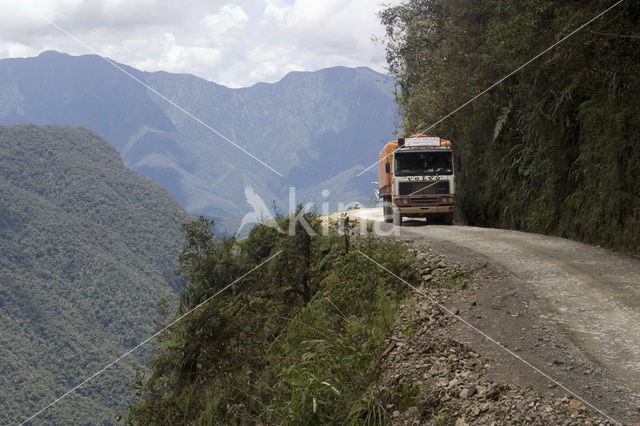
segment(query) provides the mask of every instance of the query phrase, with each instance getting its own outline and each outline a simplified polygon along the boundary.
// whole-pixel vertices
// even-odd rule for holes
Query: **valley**
[[[373,172],[358,176],[375,154],[382,139],[393,133],[396,110],[393,98],[393,79],[369,69],[338,67],[311,72],[292,72],[274,84],[259,83],[247,88],[231,89],[192,75],[161,72],[143,72],[121,64],[113,65],[97,55],[72,56],[50,50],[34,58],[0,60],[0,124],[59,124],[84,126],[98,133],[117,149],[128,167],[165,187],[190,214],[216,218],[222,230],[234,233],[242,216],[252,210],[244,197],[244,187],[251,187],[270,206],[274,201],[281,206],[287,206],[289,187],[295,187],[300,203],[329,201],[336,209],[338,201],[368,203],[374,193],[371,183]],[[322,189],[330,190],[328,198],[321,195]]]

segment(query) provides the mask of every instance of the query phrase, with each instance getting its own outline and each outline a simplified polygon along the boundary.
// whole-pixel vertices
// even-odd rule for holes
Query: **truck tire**
[[[392,223],[393,221],[393,210],[391,204],[391,199],[389,198],[385,198],[387,199],[383,199],[383,211],[384,221],[387,223]]]
[[[444,225],[451,225],[453,224],[454,214],[452,213],[446,213],[441,215],[441,223]]]
[[[394,226],[402,226],[402,216],[400,213],[394,212],[393,215],[393,222]]]

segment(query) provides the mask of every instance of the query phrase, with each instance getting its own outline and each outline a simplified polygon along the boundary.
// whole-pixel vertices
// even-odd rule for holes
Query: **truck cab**
[[[414,135],[407,138],[401,138],[386,145],[379,154],[379,195],[383,202],[383,210],[385,221],[400,226],[404,217],[423,217],[430,221],[452,225],[456,200],[455,191],[455,178],[451,146],[450,142],[441,138],[422,135]]]

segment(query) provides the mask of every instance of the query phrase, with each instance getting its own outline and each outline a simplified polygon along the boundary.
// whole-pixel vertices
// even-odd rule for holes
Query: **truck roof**
[[[402,152],[410,152],[408,151],[415,152],[450,152],[452,148],[448,147],[401,147],[396,150]]]
[[[451,142],[436,136],[433,137],[422,134],[416,134],[406,138],[398,138],[398,148],[409,147],[438,148],[451,147]]]

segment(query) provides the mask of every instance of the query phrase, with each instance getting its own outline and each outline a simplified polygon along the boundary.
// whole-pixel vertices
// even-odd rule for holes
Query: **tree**
[[[179,257],[180,268],[178,273],[186,275],[188,280],[186,289],[182,290],[180,304],[181,310],[185,311],[196,306],[239,276],[240,266],[234,255],[235,238],[231,237],[217,238],[214,233],[214,221],[201,216],[198,220],[183,223],[182,227],[186,235],[186,243]]]

